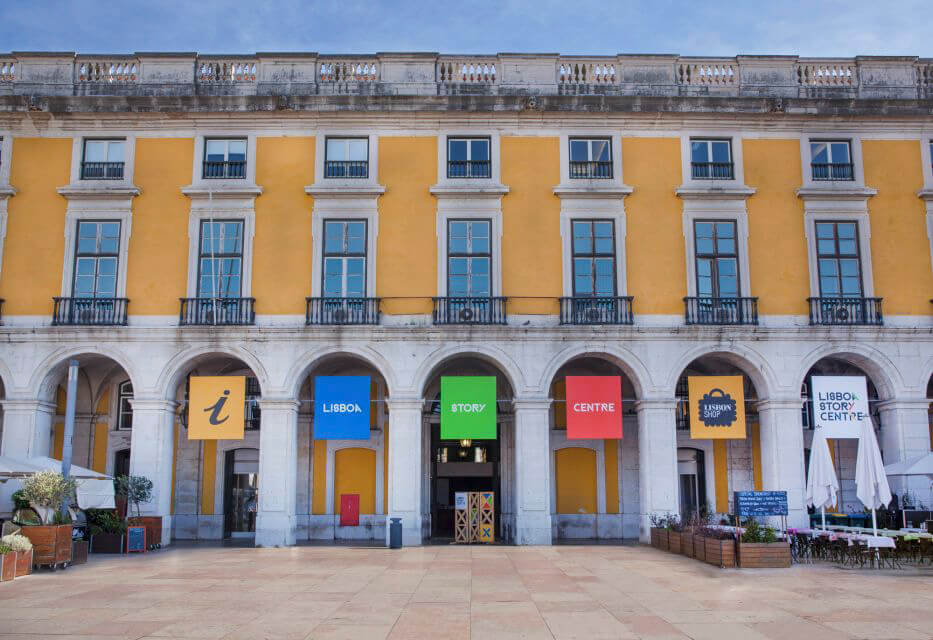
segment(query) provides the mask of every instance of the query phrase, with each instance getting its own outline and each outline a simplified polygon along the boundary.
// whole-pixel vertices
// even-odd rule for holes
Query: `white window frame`
[[[220,190],[225,188],[238,189],[255,185],[256,173],[256,134],[251,132],[227,131],[204,131],[195,137],[193,166],[192,171],[192,187]],[[205,158],[205,147],[207,139],[240,140],[245,139],[247,144],[245,178],[203,178],[203,165]]]
[[[492,131],[487,128],[468,128],[453,130],[440,130],[437,135],[437,170],[438,182],[435,187],[461,188],[465,191],[474,190],[480,190],[491,187],[501,187],[500,136],[499,131]],[[447,178],[448,140],[461,138],[488,138],[490,143],[490,159],[491,165],[490,178]]]
[[[205,260],[217,261],[216,252],[204,253],[202,248],[205,238],[204,232],[207,225],[228,222],[241,224],[240,234],[245,235],[245,221],[241,219],[219,221],[215,219],[201,220],[199,232],[198,251],[198,271],[196,283],[196,297],[203,299],[208,297],[207,292],[200,290],[202,271]],[[244,257],[242,247],[245,239],[241,237],[241,250],[239,254],[240,264],[240,285],[239,290],[241,295],[235,296],[220,295],[215,298],[242,297],[243,280],[243,267]],[[218,285],[224,276],[218,274],[217,264],[213,264],[214,276],[211,285],[212,292],[217,293]],[[225,240],[225,230],[221,225],[219,235],[214,235],[213,230],[209,235],[210,239]],[[237,257],[237,253],[221,254],[220,260],[228,259]]]
[[[69,205],[66,213],[64,262],[61,286],[61,297],[72,298],[78,222],[107,222],[111,221],[120,223],[120,236],[115,297],[126,298],[127,270],[129,242],[132,229],[132,214],[129,206],[131,198],[121,199],[115,201],[99,200],[69,199]],[[115,208],[106,208],[106,206],[116,204]]]
[[[815,201],[811,200],[806,202],[804,220],[807,245],[810,288],[810,297],[820,297],[820,291],[818,261],[816,242],[816,222],[856,222],[862,275],[863,298],[875,297],[870,241],[870,222],[867,206],[861,209],[851,201]]]
[[[474,135],[470,136],[460,135],[453,135],[446,138],[445,151],[445,156],[447,160],[444,165],[444,174],[446,178],[453,181],[468,180],[488,180],[488,178],[469,176],[449,177],[449,165],[450,143],[454,141],[460,141],[467,142],[467,157],[466,162],[472,162],[472,145],[468,142],[476,140],[486,141],[488,145],[488,154],[490,166],[490,178],[492,175],[493,160],[492,151],[492,141],[490,135]]]
[[[3,253],[7,231],[8,213],[8,199],[16,193],[9,182],[12,159],[12,150],[13,136],[7,131],[0,131],[0,275],[2,275]]]
[[[560,165],[561,185],[557,188],[562,191],[571,190],[578,190],[595,191],[604,190],[615,191],[621,187],[631,192],[630,188],[624,186],[622,182],[622,166],[621,135],[612,131],[599,130],[581,131],[569,131],[560,135]],[[570,139],[609,139],[612,168],[612,178],[570,178],[569,172],[570,154]]]
[[[746,190],[744,171],[743,138],[740,132],[734,131],[712,130],[698,130],[685,131],[681,136],[682,180],[683,186],[689,189],[707,189],[720,191],[741,190]],[[691,144],[693,140],[721,140],[729,142],[733,168],[733,179],[693,179],[692,174],[692,161]]]
[[[502,295],[502,222],[501,201],[499,197],[491,198],[460,199],[456,198],[439,198],[436,222],[436,230],[438,241],[438,269],[437,296],[448,297],[448,227],[451,220],[490,221],[491,264],[490,277],[490,297],[498,297]]]
[[[212,208],[210,198],[192,198],[192,206],[189,218],[189,247],[186,298],[197,298],[199,267],[199,247],[202,222],[211,221],[224,221],[243,220],[243,248],[241,274],[241,298],[251,298],[253,247],[255,231],[255,211],[250,198],[248,204],[238,199],[233,200],[219,199],[212,200],[218,208]]]
[[[123,394],[122,390],[124,385],[128,384],[132,386],[132,380],[125,380],[116,384],[116,405],[114,413],[116,417],[114,431],[122,432],[124,433],[132,431],[132,427],[128,428],[123,428],[122,421],[124,413],[122,409],[122,402]],[[135,396],[135,389],[134,393],[130,394],[131,404],[129,415],[132,416],[132,400]]]
[[[72,139],[72,152],[70,172],[70,186],[84,190],[121,188],[132,187],[134,180],[136,135],[110,135],[105,131],[89,131],[76,134]],[[122,140],[124,144],[124,167],[122,180],[100,179],[81,179],[81,167],[84,156],[84,144],[85,140]]]
[[[351,188],[368,187],[378,187],[378,135],[358,130],[333,129],[335,130],[318,130],[316,137],[315,164],[315,183],[314,188],[338,188],[344,186]],[[326,142],[328,138],[354,138],[367,140],[368,150],[368,178],[325,178]]]
[[[753,297],[750,275],[748,241],[748,217],[745,199],[684,199],[683,232],[685,244],[687,285],[687,297],[697,297],[696,272],[696,247],[694,235],[696,221],[713,220],[731,221],[735,223],[739,270],[739,298]]]
[[[354,198],[344,199],[332,198],[315,200],[312,216],[312,234],[311,297],[322,297],[323,285],[323,265],[324,221],[365,220],[367,229],[366,245],[367,249],[366,268],[366,284],[365,297],[375,297],[376,285],[376,259],[378,228],[378,215],[376,198]]]
[[[573,238],[572,223],[576,220],[608,221],[613,223],[615,240],[616,297],[627,297],[626,264],[626,219],[622,200],[574,198],[561,200],[560,228],[562,249],[562,285],[564,297],[573,297]]]
[[[326,266],[327,260],[338,260],[341,264],[341,294],[339,298],[353,297],[347,295],[348,262],[362,257],[364,264],[364,289],[362,294],[365,298],[368,290],[368,270],[369,261],[368,246],[369,230],[368,220],[364,218],[349,219],[331,218],[326,218],[322,221],[324,232],[321,237],[322,245],[322,257],[320,279],[320,284],[323,290],[323,282],[327,274]],[[327,239],[326,228],[327,223],[344,225],[345,230],[350,223],[362,223],[365,231],[364,243],[365,247],[363,256],[344,254],[327,255],[325,252]]]
[[[97,225],[112,224],[117,224],[118,228],[122,226],[120,220],[110,218],[109,219],[79,220],[75,222],[75,231],[83,224]],[[109,254],[95,253],[89,255],[85,253],[84,258],[91,258],[95,263],[95,295],[101,257],[110,257]],[[120,297],[115,294],[119,289],[120,266],[119,261],[121,258],[120,244],[122,240],[122,229],[118,239],[116,280],[114,284],[115,297]],[[73,272],[69,292],[69,297],[86,297],[84,296],[75,296],[74,268],[76,265],[72,265]],[[78,256],[77,245],[74,251],[73,260],[79,262],[82,256]],[[80,235],[76,233],[74,237],[76,245]]]
[[[801,154],[802,184],[805,189],[842,190],[861,189],[865,188],[861,144],[861,136],[847,132],[808,132],[800,137],[801,143],[800,150]],[[811,162],[811,142],[848,142],[853,170],[853,180],[813,180]]]

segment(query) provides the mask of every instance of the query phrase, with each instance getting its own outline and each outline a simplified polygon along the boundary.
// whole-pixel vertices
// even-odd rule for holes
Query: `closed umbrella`
[[[872,520],[874,535],[877,537],[876,508],[889,504],[892,497],[873,426],[871,420],[862,420],[857,454],[855,479],[857,496],[864,505],[872,509]]]
[[[815,508],[820,508],[822,519],[822,526],[825,531],[825,507],[834,505],[836,501],[836,495],[839,490],[839,484],[826,439],[817,430],[811,446],[807,484],[807,503]]]

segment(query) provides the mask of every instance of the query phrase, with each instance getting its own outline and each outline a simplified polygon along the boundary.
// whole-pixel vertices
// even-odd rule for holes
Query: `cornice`
[[[712,187],[686,186],[683,185],[675,189],[675,195],[685,200],[732,200],[745,199],[752,196],[756,193],[756,189],[744,185],[723,187],[716,186]]]
[[[316,183],[305,187],[305,193],[316,198],[331,198],[335,199],[354,198],[375,198],[385,193],[386,189],[383,185],[370,183],[364,184],[342,184],[338,185],[330,184]]]
[[[797,196],[806,200],[831,201],[849,200],[854,201],[865,200],[877,194],[877,189],[866,187],[803,187],[796,190]]]
[[[623,199],[627,196],[633,193],[634,189],[630,186],[626,185],[613,185],[585,186],[566,184],[559,184],[553,188],[553,193],[561,199],[567,198],[580,199]]]
[[[509,187],[501,184],[493,183],[485,183],[483,184],[461,185],[438,184],[432,185],[429,190],[431,194],[438,197],[457,198],[497,198],[509,193]]]
[[[193,199],[232,199],[253,198],[263,194],[263,188],[257,185],[244,183],[239,185],[224,185],[210,186],[198,184],[185,186],[180,190],[183,194]]]
[[[106,200],[125,199],[134,197],[140,195],[140,189],[133,185],[122,183],[118,185],[84,184],[71,184],[60,187],[56,190],[59,194],[69,199],[76,200]]]

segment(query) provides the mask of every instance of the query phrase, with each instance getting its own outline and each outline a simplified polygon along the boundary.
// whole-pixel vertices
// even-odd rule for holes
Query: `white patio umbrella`
[[[864,505],[872,509],[872,521],[874,536],[877,536],[876,508],[887,505],[892,498],[884,467],[871,420],[862,420],[857,454],[855,479],[857,496]]]
[[[807,483],[807,503],[815,508],[820,508],[822,519],[822,527],[825,531],[825,507],[834,505],[836,501],[836,495],[839,490],[839,483],[825,436],[824,438],[818,429],[811,445]]]

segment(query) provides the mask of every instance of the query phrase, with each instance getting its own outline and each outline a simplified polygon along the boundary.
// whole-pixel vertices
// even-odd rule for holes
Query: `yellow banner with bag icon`
[[[688,376],[688,398],[691,439],[746,439],[746,420],[743,376]]]

